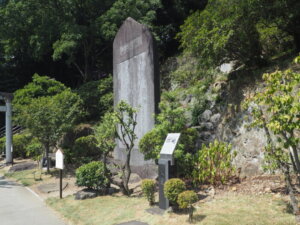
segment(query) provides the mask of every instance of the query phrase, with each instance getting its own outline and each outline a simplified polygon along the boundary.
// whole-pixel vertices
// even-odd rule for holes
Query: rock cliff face
[[[262,129],[252,128],[248,128],[249,123],[246,121],[245,117],[248,113],[246,112],[240,113],[231,118],[225,113],[218,112],[214,113],[210,110],[205,110],[201,117],[200,121],[200,125],[195,127],[199,133],[199,141],[198,145],[201,147],[202,143],[206,144],[216,139],[232,144],[233,150],[237,152],[237,156],[235,158],[233,162],[237,169],[241,170],[241,176],[251,176],[261,174],[263,173],[263,167],[262,169],[264,155],[263,152],[264,148],[266,145],[267,141],[265,133]]]
[[[237,154],[233,162],[236,167],[240,172],[240,176],[252,176],[264,173],[263,167],[264,159],[264,150],[267,140],[264,130],[256,128],[249,128],[249,121],[251,121],[250,112],[241,107],[246,92],[248,94],[255,93],[253,92],[258,88],[257,85],[253,84],[249,86],[249,81],[238,81],[229,81],[228,83],[219,85],[220,87],[220,93],[221,99],[218,104],[215,100],[210,102],[210,107],[203,112],[198,118],[198,125],[194,127],[199,131],[198,148],[200,149],[202,144],[207,144],[217,139],[231,144],[233,149]]]

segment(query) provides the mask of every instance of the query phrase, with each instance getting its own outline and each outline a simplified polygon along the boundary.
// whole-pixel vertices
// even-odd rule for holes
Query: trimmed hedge
[[[186,190],[185,183],[180,179],[176,178],[172,178],[165,182],[164,187],[164,193],[167,199],[172,203],[176,205],[177,203],[177,199],[179,194],[184,191]]]
[[[84,186],[91,189],[98,190],[107,187],[110,183],[109,179],[109,175],[105,173],[105,168],[103,163],[94,161],[93,162],[86,164],[83,165],[76,170],[76,184],[79,186]]]

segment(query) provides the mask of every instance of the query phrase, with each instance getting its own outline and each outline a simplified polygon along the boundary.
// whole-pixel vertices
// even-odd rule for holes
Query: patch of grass
[[[30,186],[35,184],[43,180],[47,179],[51,177],[51,175],[41,173],[41,171],[36,169],[31,169],[33,170],[16,171],[18,172],[8,173],[8,172],[3,175],[6,177],[11,178],[15,180],[25,186]]]
[[[93,199],[81,200],[74,200],[71,195],[61,200],[57,198],[49,198],[46,202],[74,224],[79,225],[95,224],[110,225],[136,220],[147,223],[151,225],[181,225],[188,224],[188,214],[165,213],[163,216],[149,214],[144,210],[149,208],[146,198],[142,198],[107,196],[101,196]],[[270,195],[257,196],[228,194],[217,198],[210,202],[197,204],[193,224],[210,225],[291,225],[296,223],[293,215],[286,212],[286,204],[274,198]]]

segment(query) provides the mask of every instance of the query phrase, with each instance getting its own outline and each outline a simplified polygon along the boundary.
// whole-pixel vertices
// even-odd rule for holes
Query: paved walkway
[[[5,180],[4,178],[0,176],[0,224],[3,225],[65,225],[65,223],[61,220],[58,217],[51,209],[47,208],[43,201],[36,196],[32,193],[26,188],[16,183]]]

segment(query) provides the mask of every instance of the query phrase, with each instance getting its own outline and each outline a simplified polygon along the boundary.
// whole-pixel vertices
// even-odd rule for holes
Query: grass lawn
[[[5,172],[3,173],[5,177],[14,179],[15,180],[25,186],[30,186],[41,182],[42,181],[49,179],[52,177],[50,174],[41,173],[41,170],[37,169],[31,169],[33,170],[29,170],[19,171],[11,173]]]
[[[103,196],[92,199],[84,200],[75,200],[71,195],[61,200],[57,198],[50,198],[45,202],[67,218],[72,224],[81,225],[94,225],[92,224],[110,225],[136,220],[147,223],[151,225],[179,225],[188,224],[188,215],[184,214],[166,213],[163,216],[150,214],[144,210],[149,208],[148,203],[144,198],[131,197]],[[204,203],[199,203],[194,214],[195,219],[194,224],[209,225],[291,225],[296,223],[293,215],[287,212],[287,204],[282,200],[275,199],[273,195],[262,195],[258,196],[237,194],[230,193],[223,196],[217,196],[213,201]]]

